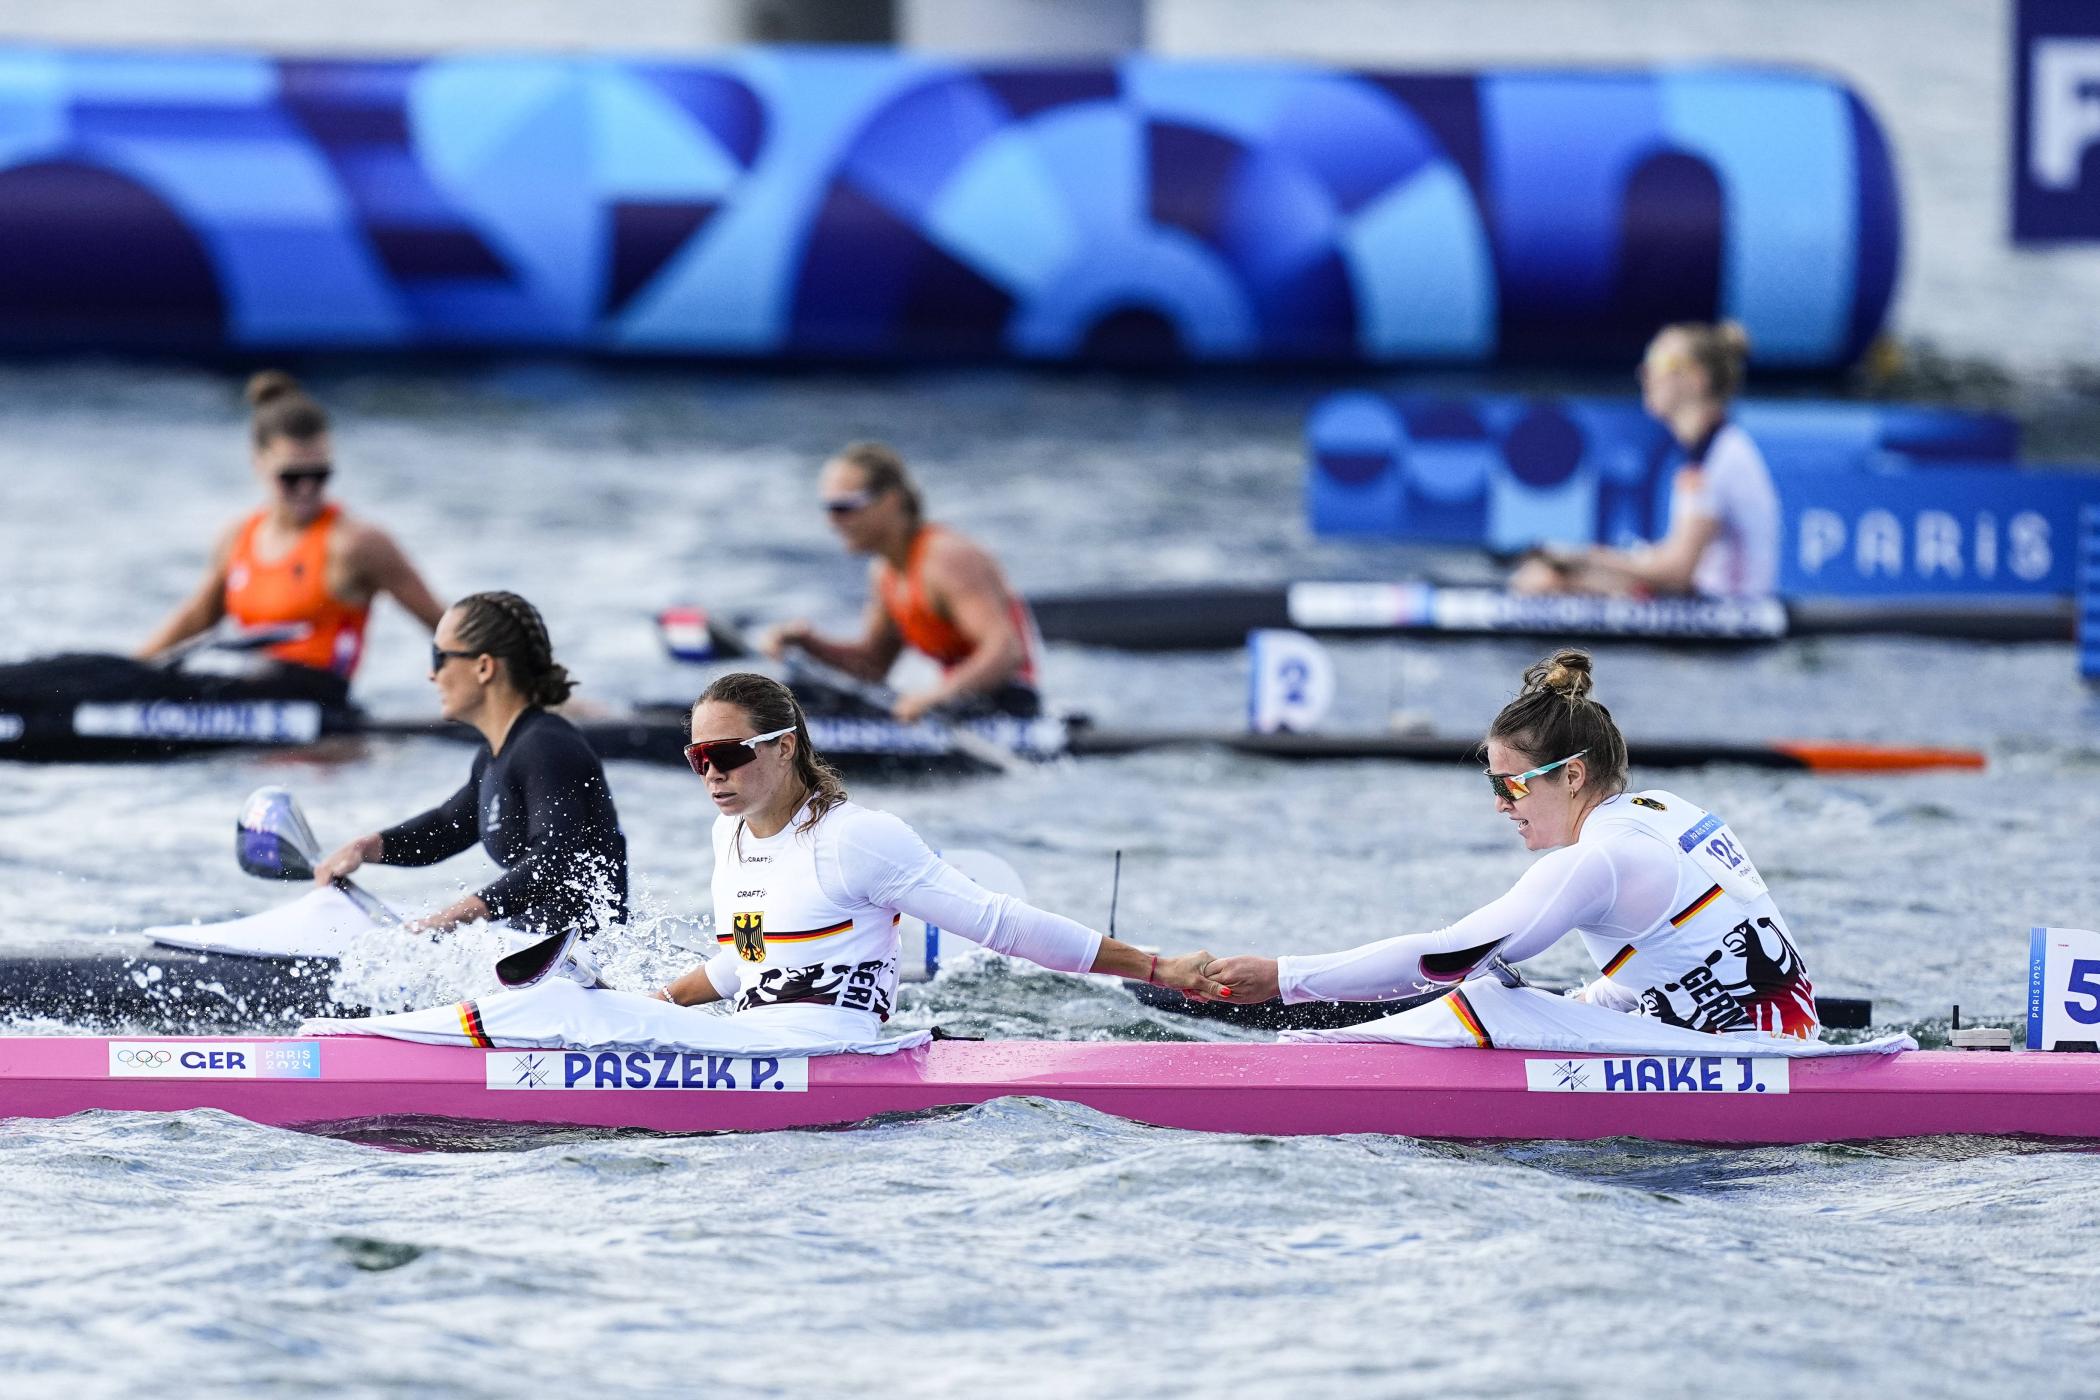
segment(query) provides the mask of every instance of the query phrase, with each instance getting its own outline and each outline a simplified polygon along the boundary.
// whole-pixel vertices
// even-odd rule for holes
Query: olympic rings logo
[[[144,1067],[159,1067],[171,1063],[175,1056],[171,1052],[164,1049],[120,1049],[115,1056],[119,1063]]]

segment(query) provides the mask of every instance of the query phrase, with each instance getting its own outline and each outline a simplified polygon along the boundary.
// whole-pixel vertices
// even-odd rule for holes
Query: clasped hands
[[[1201,951],[1159,961],[1151,980],[1197,1001],[1262,1002],[1279,995],[1277,963],[1273,958],[1244,955],[1217,959]]]

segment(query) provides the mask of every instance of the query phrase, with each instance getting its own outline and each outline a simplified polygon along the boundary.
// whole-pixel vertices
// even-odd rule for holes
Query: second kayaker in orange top
[[[385,532],[348,514],[325,495],[333,467],[327,414],[289,375],[272,371],[255,375],[248,385],[253,465],[268,493],[267,503],[225,532],[197,589],[138,650],[148,658],[229,618],[243,628],[285,623],[305,625],[304,635],[267,648],[289,679],[310,681],[316,691],[345,691],[359,661],[370,607],[379,594],[389,595],[428,628],[434,626],[444,610],[402,551]]]
[[[862,636],[850,641],[823,638],[806,621],[787,624],[768,635],[768,650],[778,657],[792,647],[866,680],[881,681],[907,646],[928,656],[943,668],[938,684],[899,697],[891,713],[907,723],[937,709],[955,713],[999,713],[1031,718],[1041,713],[1036,660],[1040,646],[1032,616],[986,548],[951,529],[925,520],[921,496],[899,455],[882,443],[851,444],[825,464],[819,484],[823,505],[835,529],[852,552],[870,555],[871,595]]]

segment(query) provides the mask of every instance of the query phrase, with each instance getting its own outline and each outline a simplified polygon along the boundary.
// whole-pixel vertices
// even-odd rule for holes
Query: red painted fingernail
[[[1231,987],[1222,987],[1218,994],[1222,998],[1230,998],[1232,994]]]

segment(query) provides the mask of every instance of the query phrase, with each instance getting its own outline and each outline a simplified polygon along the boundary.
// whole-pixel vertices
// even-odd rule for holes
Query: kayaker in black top
[[[485,919],[532,931],[556,931],[625,921],[627,896],[626,845],[601,763],[574,726],[546,708],[567,700],[574,683],[552,656],[547,630],[537,610],[515,593],[472,594],[445,612],[436,630],[431,669],[444,717],[475,726],[487,742],[464,786],[439,806],[383,831],[358,837],[319,865],[315,877],[324,884],[368,864],[424,866],[463,852],[479,840],[506,873],[483,889],[410,924],[411,929],[438,931]]]

